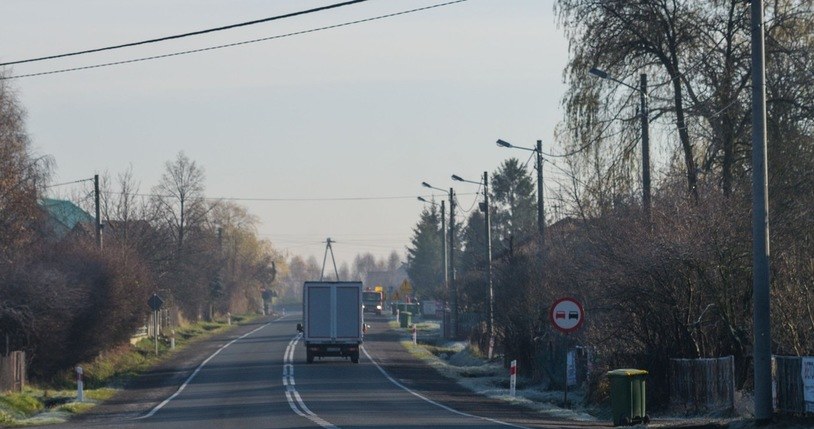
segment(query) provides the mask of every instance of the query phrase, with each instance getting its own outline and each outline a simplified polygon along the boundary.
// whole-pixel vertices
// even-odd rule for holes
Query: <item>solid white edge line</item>
[[[363,346],[361,348],[366,356],[389,381],[398,387],[415,396],[431,404],[453,413],[466,417],[473,418],[497,424],[522,429],[530,429],[530,428],[486,417],[479,416],[460,411],[439,403],[420,394],[403,385],[388,374],[371,356]]]
[[[146,414],[145,415],[133,418],[132,420],[138,420],[148,418],[152,416],[180,394],[208,362],[223,350],[237,341],[246,337],[268,326],[271,322],[269,322],[239,337],[234,339],[222,346],[203,361],[172,395],[163,401]]]

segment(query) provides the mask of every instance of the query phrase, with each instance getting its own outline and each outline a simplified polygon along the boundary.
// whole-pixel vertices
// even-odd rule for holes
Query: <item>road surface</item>
[[[84,416],[60,427],[129,428],[184,428],[197,429],[220,428],[453,428],[567,427],[610,426],[605,423],[588,424],[558,421],[545,421],[538,414],[474,395],[411,358],[399,343],[397,335],[388,329],[386,317],[369,317],[371,326],[359,364],[340,358],[317,359],[313,364],[306,364],[304,348],[296,329],[300,314],[293,314],[281,319],[238,328],[226,337],[217,338],[199,346],[199,353],[175,359],[184,362],[177,371],[171,368],[160,369],[147,376],[145,381]]]

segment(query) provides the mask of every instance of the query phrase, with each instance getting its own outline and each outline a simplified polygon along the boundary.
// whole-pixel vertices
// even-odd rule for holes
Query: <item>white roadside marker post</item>
[[[77,391],[77,402],[84,402],[83,381],[83,369],[80,365],[75,368],[76,373]]]
[[[516,391],[516,378],[517,366],[517,362],[516,360],[512,360],[510,366],[510,396],[515,397]]]
[[[412,340],[414,345],[418,344],[417,343],[417,331],[416,326],[417,325],[413,324],[412,329]]]

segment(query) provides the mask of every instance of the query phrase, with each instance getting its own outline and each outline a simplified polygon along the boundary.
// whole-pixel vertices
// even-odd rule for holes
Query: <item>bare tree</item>
[[[380,271],[384,270],[386,263],[384,260],[377,260],[373,254],[368,252],[363,254],[357,254],[353,261],[352,270],[353,279],[363,279],[367,273],[371,271]]]
[[[6,80],[0,80],[0,261],[9,262],[22,251],[21,247],[32,243],[37,237],[38,220],[41,213],[38,203],[39,190],[46,185],[52,163],[50,157],[35,155],[31,149],[29,140],[24,127],[25,113]]]
[[[392,272],[396,270],[401,267],[402,263],[401,257],[399,255],[394,249],[388,257],[387,262],[387,270]]]
[[[165,170],[159,183],[154,190],[157,195],[155,200],[164,220],[173,233],[179,253],[183,250],[185,237],[191,227],[196,227],[204,221],[207,210],[204,197],[204,183],[205,177],[203,169],[187,157],[183,152],[179,152],[174,161],[165,163]]]
[[[160,270],[159,281],[162,288],[168,290],[177,298],[176,302],[190,319],[197,320],[204,315],[204,310],[210,301],[210,283],[212,276],[211,269],[203,269],[211,266],[212,256],[217,244],[216,239],[211,228],[207,228],[207,214],[213,207],[207,204],[204,195],[204,170],[180,151],[174,161],[168,161],[159,183],[153,190],[153,201],[158,217],[157,229],[174,243],[174,254],[165,266]]]

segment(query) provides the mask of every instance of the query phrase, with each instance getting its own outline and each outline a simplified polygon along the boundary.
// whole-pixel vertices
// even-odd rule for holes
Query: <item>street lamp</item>
[[[543,169],[542,146],[542,141],[538,140],[535,148],[528,148],[514,145],[499,138],[496,142],[497,146],[508,148],[512,148],[536,152],[537,187],[537,213],[538,229],[540,244],[540,253],[542,256],[545,243],[545,214],[544,207],[543,184]]]
[[[454,235],[455,211],[454,190],[450,187],[448,193],[450,210],[448,240],[445,240],[444,263],[444,270],[445,282],[448,286],[450,290],[450,305],[451,309],[450,322],[450,335],[457,340],[458,336],[458,326],[457,285],[455,279],[454,250]],[[422,186],[431,189],[437,190],[443,192],[448,192],[440,188],[433,187],[428,182],[422,182]],[[442,205],[442,222],[444,217]],[[447,245],[449,250],[447,254]]]
[[[491,237],[490,212],[489,203],[488,178],[488,172],[483,172],[483,182],[478,182],[466,180],[454,174],[450,177],[456,181],[482,185],[484,186],[484,200],[482,210],[484,211],[485,221],[486,251],[487,278],[489,295],[488,322],[487,328],[489,339],[488,354],[488,358],[492,360],[494,347],[494,294],[492,276],[492,260]]]
[[[754,400],[755,416],[758,421],[764,423],[770,420],[772,416],[771,333],[771,305],[770,237],[769,208],[766,125],[765,61],[764,8],[762,0],[751,1],[751,25],[752,115],[752,173],[753,291],[753,303],[754,343],[753,348],[754,370]]]
[[[648,95],[647,84],[647,75],[643,73],[640,76],[640,87],[638,88],[616,79],[611,76],[605,71],[595,68],[590,68],[589,73],[600,78],[610,80],[638,92],[640,96],[640,107],[642,150],[642,190],[643,194],[642,199],[643,206],[646,218],[650,219],[650,210],[651,206],[650,195],[650,165],[649,142],[649,116],[647,102]]]

